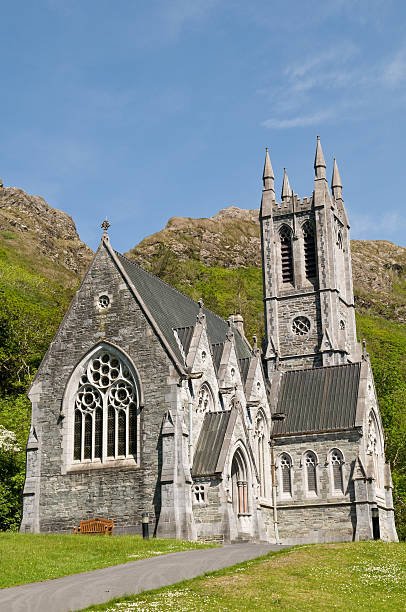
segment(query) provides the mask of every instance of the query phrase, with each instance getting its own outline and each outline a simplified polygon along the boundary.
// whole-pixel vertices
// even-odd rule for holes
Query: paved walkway
[[[233,544],[219,548],[185,551],[137,561],[47,581],[34,583],[0,590],[0,612],[69,612],[83,609],[89,605],[103,603],[113,598],[161,587],[188,579],[266,554],[270,551],[280,550],[280,546],[265,544]]]

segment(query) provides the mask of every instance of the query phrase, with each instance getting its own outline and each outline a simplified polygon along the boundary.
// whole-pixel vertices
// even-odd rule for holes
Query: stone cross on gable
[[[111,224],[109,223],[107,219],[105,219],[101,225],[101,227],[103,230],[104,235],[108,234],[107,233],[107,231]]]

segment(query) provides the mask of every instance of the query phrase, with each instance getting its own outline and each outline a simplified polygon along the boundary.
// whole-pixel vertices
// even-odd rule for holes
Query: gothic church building
[[[96,517],[114,518],[116,533],[140,533],[142,513],[148,512],[156,536],[228,542],[247,540],[277,542],[285,544],[373,539],[396,540],[390,468],[385,462],[383,433],[369,357],[356,338],[348,220],[343,201],[340,175],[335,160],[330,192],[326,177],[326,165],[319,139],[315,159],[315,188],[310,198],[301,199],[291,190],[285,170],[281,204],[275,199],[274,176],[268,151],[265,160],[260,216],[262,247],[265,335],[262,351],[245,338],[242,317],[235,314],[225,321],[112,249],[106,227],[99,247],[28,392],[32,403],[32,424],[27,446],[27,463],[21,532],[71,532],[80,520]]]

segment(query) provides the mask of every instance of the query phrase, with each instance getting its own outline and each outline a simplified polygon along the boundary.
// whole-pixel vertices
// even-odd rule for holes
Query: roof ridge
[[[199,306],[198,301],[194,300],[189,296],[181,291],[160,278],[160,277],[145,269],[141,265],[122,254],[117,251],[114,251],[117,255],[124,259],[129,263],[137,267],[150,276],[155,279],[157,279],[172,290],[176,292],[198,306]],[[210,309],[204,306],[202,310],[206,310],[222,321],[223,323],[227,324],[227,321],[219,315]]]
[[[352,366],[359,365],[361,364],[361,361],[357,362],[341,364],[337,364],[324,366],[318,366],[311,368],[299,368],[288,370],[282,371],[282,375],[283,375],[294,372],[305,372],[319,370],[323,370],[337,368]]]

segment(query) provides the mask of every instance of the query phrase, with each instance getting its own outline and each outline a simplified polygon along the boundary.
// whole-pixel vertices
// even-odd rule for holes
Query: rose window
[[[292,323],[292,329],[293,333],[299,336],[303,336],[309,333],[310,329],[310,322],[308,318],[304,316],[299,316],[294,319]]]
[[[74,428],[74,460],[78,461],[91,460],[105,461],[116,458],[135,457],[137,442],[137,418],[138,396],[134,377],[125,361],[116,354],[105,350],[100,350],[90,358],[79,381],[74,402],[75,407]]]
[[[99,306],[100,308],[105,309],[109,306],[110,302],[110,298],[106,295],[101,295],[98,300]]]

